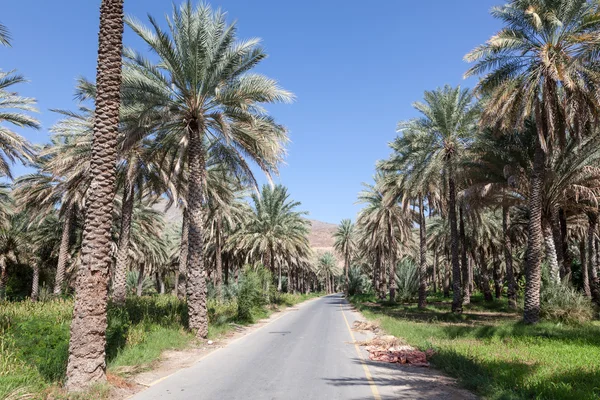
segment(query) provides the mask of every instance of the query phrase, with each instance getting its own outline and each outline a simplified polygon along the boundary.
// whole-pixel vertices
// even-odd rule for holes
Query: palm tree
[[[398,129],[403,135],[407,146],[404,151],[412,154],[413,172],[429,178],[434,175],[443,175],[447,180],[448,192],[446,201],[450,226],[452,267],[453,273],[453,286],[454,296],[451,311],[460,313],[462,309],[461,286],[461,270],[459,262],[459,241],[456,210],[456,195],[457,169],[458,163],[475,131],[475,125],[479,112],[478,108],[473,102],[473,97],[469,91],[456,87],[446,86],[434,91],[426,91],[424,95],[424,103],[418,102],[414,104],[415,109],[420,112],[421,117],[408,121],[399,123]]]
[[[419,209],[419,216],[418,220],[419,226],[419,293],[418,304],[420,308],[424,308],[426,304],[427,288],[427,237],[425,211],[425,201],[430,213],[435,206],[440,212],[444,212],[444,206],[440,201],[441,189],[442,184],[440,172],[429,168],[423,158],[427,153],[412,151],[419,145],[412,140],[418,141],[422,139],[417,135],[401,135],[388,145],[393,152],[388,159],[378,162],[377,168],[387,173],[390,178],[389,185],[389,190],[395,191],[399,201],[401,201],[405,208],[416,201]]]
[[[339,252],[344,258],[345,284],[345,293],[347,297],[349,294],[349,272],[351,257],[354,252],[356,244],[355,241],[354,224],[348,219],[343,219],[333,235],[335,240],[334,245],[335,250]]]
[[[335,289],[334,277],[339,274],[337,266],[337,262],[334,255],[330,252],[327,252],[318,258],[317,263],[317,267],[318,275],[321,275],[323,277],[325,289],[327,294],[334,293]]]
[[[539,321],[542,248],[543,244],[542,219],[542,206],[544,170],[547,151],[553,147],[564,147],[568,132],[577,137],[586,135],[587,122],[595,118],[598,110],[596,96],[600,76],[595,65],[596,45],[595,33],[600,26],[600,20],[596,19],[597,5],[593,2],[574,0],[543,1],[539,0],[512,0],[506,5],[492,9],[493,16],[504,21],[505,26],[486,43],[476,48],[465,56],[465,60],[476,63],[466,72],[465,76],[484,75],[477,85],[477,90],[487,98],[482,119],[483,124],[508,130],[522,129],[529,118],[536,120],[537,132],[533,169],[530,176],[529,218],[524,319],[525,323],[535,323]]]
[[[8,29],[5,25],[1,24],[0,25],[0,44],[6,46],[11,46],[10,40],[11,41],[10,33]]]
[[[278,290],[282,291],[282,263],[292,257],[301,257],[310,254],[310,246],[308,240],[308,221],[303,218],[306,212],[295,211],[302,203],[291,200],[286,188],[278,184],[273,188],[265,184],[260,194],[252,194],[251,198],[254,206],[248,220],[243,225],[241,229],[233,233],[228,240],[227,248],[231,249],[235,248],[242,249],[247,255],[247,261],[260,261],[268,265],[272,273],[278,275]]]
[[[123,24],[123,0],[102,0],[100,11],[100,24],[97,74],[96,79],[97,91],[94,120],[92,154],[90,166],[91,183],[86,211],[82,244],[83,261],[78,274],[69,348],[69,356],[66,375],[66,388],[70,391],[77,391],[106,379],[105,344],[108,274],[111,261],[110,252],[110,242],[115,179],[121,84],[121,67]]]
[[[174,141],[187,149],[188,188],[187,209],[189,221],[189,237],[187,261],[187,278],[189,325],[201,338],[205,338],[208,331],[205,273],[203,258],[204,238],[203,227],[203,188],[206,177],[207,138],[218,141],[224,146],[234,149],[240,158],[254,161],[266,172],[274,171],[283,157],[283,145],[287,140],[286,131],[264,112],[260,104],[292,100],[292,95],[278,87],[276,82],[261,75],[247,73],[267,56],[254,39],[236,43],[236,26],[226,24],[225,14],[201,3],[196,9],[188,0],[179,9],[174,6],[172,18],[169,22],[169,31],[163,31],[151,17],[152,30],[132,18],[127,19],[128,24],[150,48],[160,61],[155,64],[132,50],[126,52],[125,84],[132,89],[129,93],[144,104],[149,113],[161,112],[164,116],[163,131],[165,135],[175,135],[182,139]]]
[[[26,127],[39,129],[39,122],[25,112],[36,112],[35,103],[35,99],[20,96],[9,89],[12,86],[26,81],[24,77],[13,72],[4,72],[0,71],[0,122],[5,122],[18,127]],[[34,150],[31,144],[21,136],[7,127],[0,124],[0,173],[12,179],[10,165],[17,160],[23,162],[32,162],[34,157]]]
[[[358,195],[358,202],[366,205],[358,214],[357,222],[365,236],[364,242],[371,248],[379,248],[383,254],[387,252],[389,292],[391,302],[395,301],[396,281],[395,277],[396,263],[401,249],[399,244],[405,242],[411,235],[411,225],[414,219],[411,213],[398,203],[396,194],[386,191],[385,174],[379,171],[375,177],[375,185],[363,184],[364,188]]]

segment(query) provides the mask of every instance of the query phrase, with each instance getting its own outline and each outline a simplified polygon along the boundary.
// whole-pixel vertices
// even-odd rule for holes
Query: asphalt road
[[[246,399],[357,399],[459,399],[472,398],[468,393],[459,391],[450,385],[438,374],[426,368],[405,367],[368,361],[367,353],[353,344],[354,339],[363,341],[364,335],[350,331],[351,324],[359,317],[340,295],[332,295],[304,303],[257,330],[208,355],[192,366],[176,373],[134,396],[134,400],[175,399],[225,399],[229,400]]]

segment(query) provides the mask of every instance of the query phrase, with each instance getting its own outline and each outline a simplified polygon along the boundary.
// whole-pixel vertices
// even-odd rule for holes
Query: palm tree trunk
[[[493,259],[494,263],[493,276],[495,291],[495,295],[496,299],[500,299],[502,294],[502,282],[501,267],[501,263],[498,255],[495,249],[493,252]]]
[[[226,256],[224,259],[224,283],[226,286],[229,285],[229,257]]]
[[[348,246],[346,244],[345,255],[345,293],[346,299],[349,295],[349,270],[350,258]]]
[[[65,387],[69,391],[77,391],[106,380],[106,362],[105,358],[107,317],[106,311],[108,298],[108,276],[111,263],[110,246],[116,163],[117,159],[117,139],[119,124],[123,22],[123,0],[102,0],[100,12],[100,25],[96,85],[96,98],[93,133],[92,154],[90,168],[92,180],[88,196],[82,244],[82,263],[78,273],[73,315],[70,331],[69,357],[67,366]]]
[[[591,291],[589,282],[588,271],[587,256],[585,240],[586,239],[582,239],[579,243],[579,247],[581,266],[582,280],[583,288],[583,292],[586,297],[591,297]]]
[[[572,267],[572,255],[568,247],[567,229],[568,229],[566,217],[564,210],[561,208],[559,211],[560,235],[561,241],[562,251],[564,259],[564,265],[563,276],[561,276],[564,280],[568,282],[571,280]]]
[[[433,292],[437,294],[437,284],[439,277],[438,258],[437,254],[437,250],[434,246],[433,253],[434,251],[433,260],[433,268],[432,272],[433,280]]]
[[[121,221],[121,226],[116,260],[115,275],[113,281],[113,300],[117,305],[121,305],[125,304],[126,296],[127,265],[131,226],[134,204],[134,186],[127,182],[124,186]],[[127,181],[129,177],[129,172],[128,175]]]
[[[456,210],[456,187],[454,177],[454,173],[452,164],[450,164],[450,171],[448,180],[449,192],[449,198],[448,202],[450,227],[451,243],[452,283],[453,292],[452,313],[462,313],[461,282],[461,272],[459,260],[458,232]]]
[[[278,268],[278,282],[277,291],[280,292],[282,291],[282,266],[280,261],[277,266]]]
[[[181,299],[185,298],[186,292],[186,275],[188,258],[189,238],[189,214],[186,206],[183,211],[182,226],[179,261],[176,280],[176,290],[177,296]]]
[[[145,265],[146,264],[142,263],[140,265],[137,282],[136,289],[136,294],[138,297],[142,296],[143,292],[143,286],[145,271]]]
[[[204,129],[197,120],[191,120],[189,124],[188,132],[189,140],[188,154],[189,174],[188,207],[189,217],[187,281],[187,299],[190,329],[195,333],[197,337],[203,339],[207,337],[208,331],[208,319],[206,303],[207,290],[206,281],[206,269],[204,263],[203,208],[203,199],[206,165],[202,134]]]
[[[39,264],[37,260],[35,260],[33,266],[33,276],[32,283],[31,300],[34,301],[34,302],[38,300],[39,290],[39,283],[40,269]]]
[[[215,270],[216,278],[215,284],[217,296],[220,299],[222,295],[222,248],[221,244],[222,226],[222,221],[218,212],[216,218],[215,246],[215,256],[216,272]]]
[[[462,304],[465,305],[470,303],[470,299],[471,295],[470,291],[471,287],[469,265],[467,261],[467,256],[466,239],[464,222],[463,209],[462,204],[459,208],[459,231],[460,239],[461,255],[462,277],[462,287],[463,293]]]
[[[592,299],[597,303],[600,302],[600,294],[598,285],[597,266],[595,254],[595,235],[597,227],[598,218],[595,213],[588,213],[588,222],[589,220],[587,240],[588,239],[587,247],[588,253],[588,269],[589,285]]]
[[[563,244],[561,238],[561,228],[559,218],[559,208],[556,204],[551,210],[550,219],[550,224],[553,238],[558,269],[558,277],[557,281],[560,282],[560,278],[564,276],[564,268],[565,270],[564,262],[564,258]]]
[[[426,242],[427,238],[426,235],[425,216],[424,211],[423,196],[419,193],[419,223],[420,227],[419,232],[420,257],[419,264],[419,279],[418,302],[418,307],[423,309],[426,305],[427,288],[426,281],[427,270],[426,255],[427,246]]]
[[[493,301],[493,298],[490,285],[490,280],[489,273],[485,256],[484,248],[481,246],[479,250],[480,254],[480,268],[481,284],[481,288],[484,294],[485,301],[489,302]]]
[[[5,300],[6,296],[7,273],[7,267],[5,258],[2,255],[2,259],[0,262],[0,300]]]
[[[595,261],[593,266],[590,271],[590,281],[591,291],[592,297],[596,303],[596,304],[600,305],[600,279],[598,275],[598,269],[600,254],[599,244],[598,240],[594,240],[595,250]]]
[[[375,252],[375,261],[373,267],[372,285],[373,287],[374,292],[377,296],[380,292],[379,283],[379,272],[380,266],[379,253],[377,249]]]
[[[539,322],[540,306],[541,266],[543,241],[542,226],[542,193],[545,159],[545,155],[538,138],[536,141],[536,146],[533,165],[533,170],[530,182],[530,189],[528,206],[530,214],[528,225],[528,238],[524,311],[524,323],[535,323]]]
[[[393,239],[392,225],[388,223],[388,240],[390,253],[389,262],[390,262],[389,269],[389,288],[390,302],[395,302],[395,298],[397,286],[396,281],[396,272],[395,274],[396,266],[396,249],[395,242]]]
[[[546,222],[542,222],[542,226],[545,245],[546,253],[546,258],[548,263],[549,269],[549,273],[550,281],[554,284],[558,284],[560,281],[559,265],[558,262],[557,255],[554,238],[550,224]]]
[[[384,300],[387,294],[387,287],[386,270],[383,258],[383,250],[380,249],[380,266],[379,270],[380,272],[379,276],[380,284],[380,296],[379,294],[380,299]]]
[[[66,269],[69,253],[70,236],[74,210],[72,205],[69,205],[65,212],[60,246],[54,287],[53,294],[59,296],[62,292],[65,277]]]
[[[510,221],[510,209],[505,203],[503,206],[503,227],[504,249],[507,282],[508,286],[507,296],[508,298],[508,305],[510,309],[517,309],[516,290],[516,284],[514,274],[512,254],[512,245],[509,231]]]
[[[157,273],[157,278],[159,286],[159,293],[161,294],[165,294],[165,285],[164,274],[162,273]]]

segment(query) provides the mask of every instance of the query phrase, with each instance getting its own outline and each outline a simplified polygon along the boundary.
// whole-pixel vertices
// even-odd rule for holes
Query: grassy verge
[[[432,359],[434,366],[457,378],[462,386],[490,399],[565,399],[590,400],[600,398],[600,323],[595,322],[571,326],[547,322],[531,326],[520,324],[517,314],[511,314],[500,301],[487,307],[481,298],[475,297],[463,315],[455,316],[448,312],[450,304],[435,298],[430,299],[433,304],[420,311],[412,304],[389,305],[376,303],[373,298],[363,296],[350,299],[368,320],[377,321],[387,333],[404,338],[408,343],[421,349],[433,348],[436,352]]]
[[[44,303],[21,302],[0,304],[0,399],[11,398],[34,398],[77,399],[78,397],[68,396],[59,389],[64,379],[68,354],[69,331],[73,305],[72,300],[56,300]],[[150,368],[164,350],[183,349],[192,345],[195,341],[194,335],[187,331],[187,311],[184,303],[172,296],[128,298],[126,306],[119,308],[111,306],[108,313],[107,346],[108,372],[115,374],[125,374],[129,371],[138,371]],[[273,302],[252,308],[250,320],[241,321],[237,319],[238,308],[236,299],[219,302],[209,299],[209,338],[215,339],[233,329],[232,323],[249,324],[282,307],[293,305],[320,294],[302,295],[278,294],[272,297]],[[108,385],[100,385],[78,398],[107,398]]]

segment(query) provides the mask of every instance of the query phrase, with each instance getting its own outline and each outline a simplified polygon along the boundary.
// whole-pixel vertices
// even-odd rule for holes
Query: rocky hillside
[[[311,225],[311,229],[309,235],[309,240],[312,248],[319,252],[333,251],[333,247],[334,241],[333,234],[336,229],[336,225],[315,220],[309,220]]]

